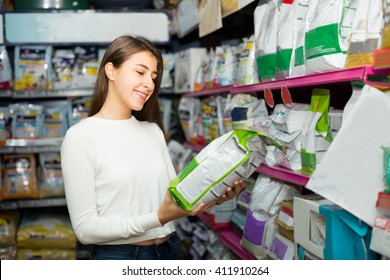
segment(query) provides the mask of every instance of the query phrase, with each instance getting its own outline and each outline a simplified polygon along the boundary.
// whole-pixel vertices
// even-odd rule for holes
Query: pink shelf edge
[[[371,67],[356,67],[358,68],[343,69],[335,71],[321,73],[317,73],[304,76],[289,78],[281,80],[266,82],[250,85],[233,86],[231,90],[231,94],[235,94],[243,92],[248,92],[261,91],[266,88],[273,89],[279,89],[283,86],[292,87],[297,87],[310,86],[317,85],[325,83],[331,83],[344,82],[354,80],[363,80],[366,76],[366,72],[367,68],[373,68]]]
[[[265,164],[262,164],[255,170],[259,173],[278,179],[288,182],[296,184],[301,186],[305,186],[309,180],[310,176],[290,170],[282,167],[270,166],[269,166]]]
[[[191,92],[187,92],[182,94],[182,96],[187,97],[192,97],[208,95],[212,94],[216,94],[226,92],[230,92],[230,91],[233,86],[234,85],[227,85],[229,86],[224,86],[202,90]]]
[[[221,241],[243,260],[256,260],[256,258],[243,249],[240,244],[240,237],[232,230],[226,229],[219,231],[219,234]]]
[[[261,82],[256,84],[246,85],[241,85],[237,84],[224,86],[191,92],[180,93],[183,97],[191,97],[202,96],[227,92],[232,94],[243,93],[247,93],[264,90],[265,88],[274,89],[279,89],[283,86],[292,87],[296,87],[313,86],[323,84],[346,82],[353,80],[362,80],[370,84],[378,84],[378,82],[371,82],[367,80],[367,75],[374,75],[372,74],[383,75],[390,74],[390,69],[375,69],[371,66],[360,66],[362,67],[351,68],[319,73],[315,73],[304,76],[294,77],[285,79],[266,82]]]
[[[211,223],[209,218],[206,213],[201,213],[196,216],[204,223],[209,226],[211,226]]]

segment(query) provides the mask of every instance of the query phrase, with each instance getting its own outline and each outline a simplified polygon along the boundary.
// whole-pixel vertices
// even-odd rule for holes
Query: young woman
[[[68,210],[74,231],[79,241],[84,244],[92,244],[91,259],[180,259],[182,255],[180,243],[176,234],[173,220],[183,217],[197,214],[238,195],[244,184],[242,180],[237,182],[218,200],[206,205],[202,204],[192,211],[185,211],[174,202],[168,190],[169,183],[176,175],[170,158],[162,129],[162,124],[158,101],[158,94],[162,78],[163,62],[160,52],[151,42],[142,37],[122,36],[114,40],[108,47],[102,60],[92,98],[91,110],[88,118],[71,127],[67,132],[61,148],[62,166]]]

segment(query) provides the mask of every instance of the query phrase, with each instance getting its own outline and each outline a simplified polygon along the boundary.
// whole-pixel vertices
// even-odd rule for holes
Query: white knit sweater
[[[157,218],[157,211],[166,193],[170,181],[176,176],[162,131],[153,123],[138,121],[134,116],[126,120],[109,120],[92,117],[85,119],[68,129],[61,148],[61,157],[67,205],[73,228],[79,241],[85,244],[127,244],[151,239],[164,237],[174,231],[173,221],[162,226]]]

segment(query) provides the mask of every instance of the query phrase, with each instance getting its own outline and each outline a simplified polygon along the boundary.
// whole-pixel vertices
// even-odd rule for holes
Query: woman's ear
[[[105,70],[106,76],[107,76],[109,80],[115,81],[115,68],[112,63],[113,62],[108,62],[105,66]]]

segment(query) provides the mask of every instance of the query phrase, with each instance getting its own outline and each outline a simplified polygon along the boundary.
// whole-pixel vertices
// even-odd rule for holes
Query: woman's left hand
[[[233,183],[233,187],[228,187],[225,194],[223,194],[220,198],[216,200],[216,205],[219,205],[237,196],[241,192],[245,185],[245,184],[244,180],[240,179],[241,180],[238,180]]]

